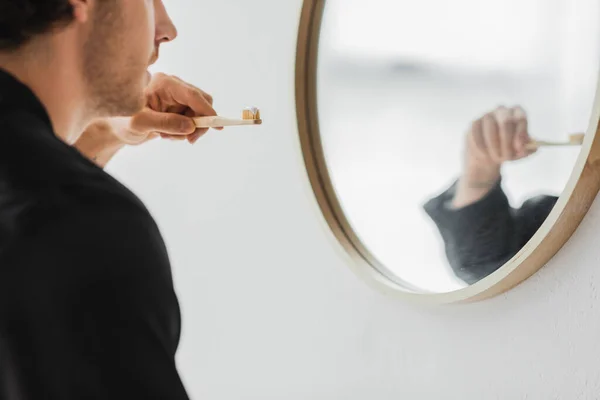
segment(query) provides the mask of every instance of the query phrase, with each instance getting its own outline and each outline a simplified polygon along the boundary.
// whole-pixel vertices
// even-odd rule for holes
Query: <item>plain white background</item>
[[[181,76],[213,94],[220,113],[237,115],[246,104],[260,106],[266,125],[257,129],[238,128],[209,134],[195,146],[161,141],[123,152],[109,169],[143,199],[157,219],[170,250],[176,286],[183,312],[183,334],[178,359],[182,376],[193,399],[373,400],[596,399],[600,391],[600,315],[598,282],[600,204],[595,205],[574,237],[550,264],[518,288],[500,297],[477,304],[426,308],[388,299],[371,290],[351,273],[316,208],[299,155],[294,98],[294,57],[301,0],[165,1],[180,29],[181,40],[167,46],[156,69]]]

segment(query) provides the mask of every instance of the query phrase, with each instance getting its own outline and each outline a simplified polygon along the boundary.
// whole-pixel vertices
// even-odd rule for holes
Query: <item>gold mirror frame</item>
[[[508,262],[492,274],[473,285],[450,293],[431,293],[417,292],[413,287],[397,278],[383,265],[375,257],[359,239],[346,218],[337,197],[328,172],[320,137],[317,101],[317,74],[319,41],[322,19],[326,0],[305,0],[302,11],[297,44],[296,75],[296,104],[301,148],[308,177],[320,209],[329,227],[345,251],[350,257],[352,270],[369,285],[389,295],[418,302],[440,304],[483,300],[505,292],[530,277],[548,262],[571,237],[588,211],[600,189],[600,87],[599,81],[588,131],[570,178],[556,205],[542,226],[527,244]]]

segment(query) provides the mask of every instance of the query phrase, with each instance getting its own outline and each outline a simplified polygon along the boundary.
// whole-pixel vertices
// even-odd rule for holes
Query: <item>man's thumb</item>
[[[193,119],[182,115],[173,113],[159,112],[147,108],[135,115],[132,120],[132,130],[146,133],[155,132],[172,135],[189,135],[195,132],[196,128]]]

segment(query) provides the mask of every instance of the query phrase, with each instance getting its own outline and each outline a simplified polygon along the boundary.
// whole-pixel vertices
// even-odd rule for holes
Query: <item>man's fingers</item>
[[[185,86],[187,86],[196,91],[212,106],[214,102],[213,97],[209,94],[189,83],[184,81],[176,76],[172,76],[173,79],[177,81],[181,84]]]
[[[188,108],[185,112],[184,115],[189,116],[187,117],[194,118],[195,116],[195,115],[194,111]],[[202,128],[200,129],[196,129],[196,131],[195,133],[202,131],[201,134],[204,135],[208,130],[208,128]],[[223,130],[225,128],[221,127],[216,127],[211,129],[219,130]]]
[[[514,140],[516,124],[512,114],[512,111],[505,107],[499,107],[494,113],[499,129],[501,155],[502,161],[513,160],[515,151],[514,148]]]
[[[208,129],[202,128],[204,129],[198,129],[193,133],[189,135],[184,136],[180,135],[176,135],[161,133],[160,136],[161,138],[165,139],[181,141],[187,140],[189,143],[194,144],[202,137],[207,133]]]
[[[471,130],[468,136],[468,147],[476,154],[472,154],[477,158],[483,160],[487,160],[489,157],[485,148],[485,141],[483,135],[482,120],[480,119],[472,122]]]
[[[179,85],[172,85],[169,90],[174,100],[178,103],[184,105],[192,110],[196,116],[216,116],[217,114],[208,100],[212,101],[212,98],[207,99],[202,91],[186,84]]]
[[[515,135],[514,146],[517,152],[518,158],[522,158],[534,152],[534,151],[527,149],[527,146],[531,141],[524,132],[525,131],[521,131]]]
[[[148,91],[149,100],[148,104],[154,111],[160,111],[164,113],[150,112],[148,110],[138,117],[136,123],[137,129],[160,132],[162,138],[186,140],[193,144],[209,130],[207,129],[197,129],[192,118],[204,116],[217,116],[216,112],[212,106],[213,102],[212,96],[175,76],[170,76],[157,73]],[[214,128],[220,131],[224,128]]]
[[[189,136],[188,137],[188,141],[190,144],[194,144],[209,131],[208,130],[203,128],[201,129],[197,129],[195,133]]]
[[[160,134],[156,132],[152,132],[152,133],[148,135],[147,140],[147,141],[155,139],[159,137],[160,135]]]
[[[173,113],[159,112],[146,108],[141,112],[132,117],[132,130],[146,133],[155,132],[172,135],[188,135],[193,134],[196,128],[193,119],[182,115]]]
[[[166,134],[160,134],[161,138],[164,139],[172,140],[177,141],[186,141],[189,136],[176,135]]]
[[[520,106],[516,106],[511,109],[511,111],[513,116],[518,119],[523,119],[527,120],[527,114],[525,110]]]
[[[528,130],[528,120],[527,115],[524,109],[520,107],[514,107],[512,110],[512,114],[516,121],[514,144],[518,154],[521,158],[528,153],[532,153],[531,151],[527,151],[526,146],[531,140]]]
[[[502,163],[501,146],[499,134],[499,129],[497,121],[493,114],[490,113],[483,117],[483,136],[485,140],[487,151],[492,160],[497,163]]]

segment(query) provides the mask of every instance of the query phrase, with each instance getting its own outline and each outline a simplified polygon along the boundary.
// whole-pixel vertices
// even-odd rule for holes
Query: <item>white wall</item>
[[[181,143],[158,142],[125,152],[113,163],[111,170],[142,197],[157,218],[169,247],[183,313],[183,336],[179,354],[180,370],[193,399],[379,400],[596,399],[600,393],[600,354],[599,245],[600,204],[596,204],[572,240],[547,267],[523,285],[503,296],[478,304],[430,308],[418,307],[382,297],[368,288],[350,272],[316,211],[297,150],[298,144],[294,104],[294,64],[296,36],[301,0],[256,0],[200,1],[168,0],[167,5],[179,25],[182,40],[164,50],[158,69],[180,75],[214,94],[217,108],[225,114],[236,113],[247,104],[260,105],[266,124],[260,129],[232,129],[205,137],[194,148]]]

